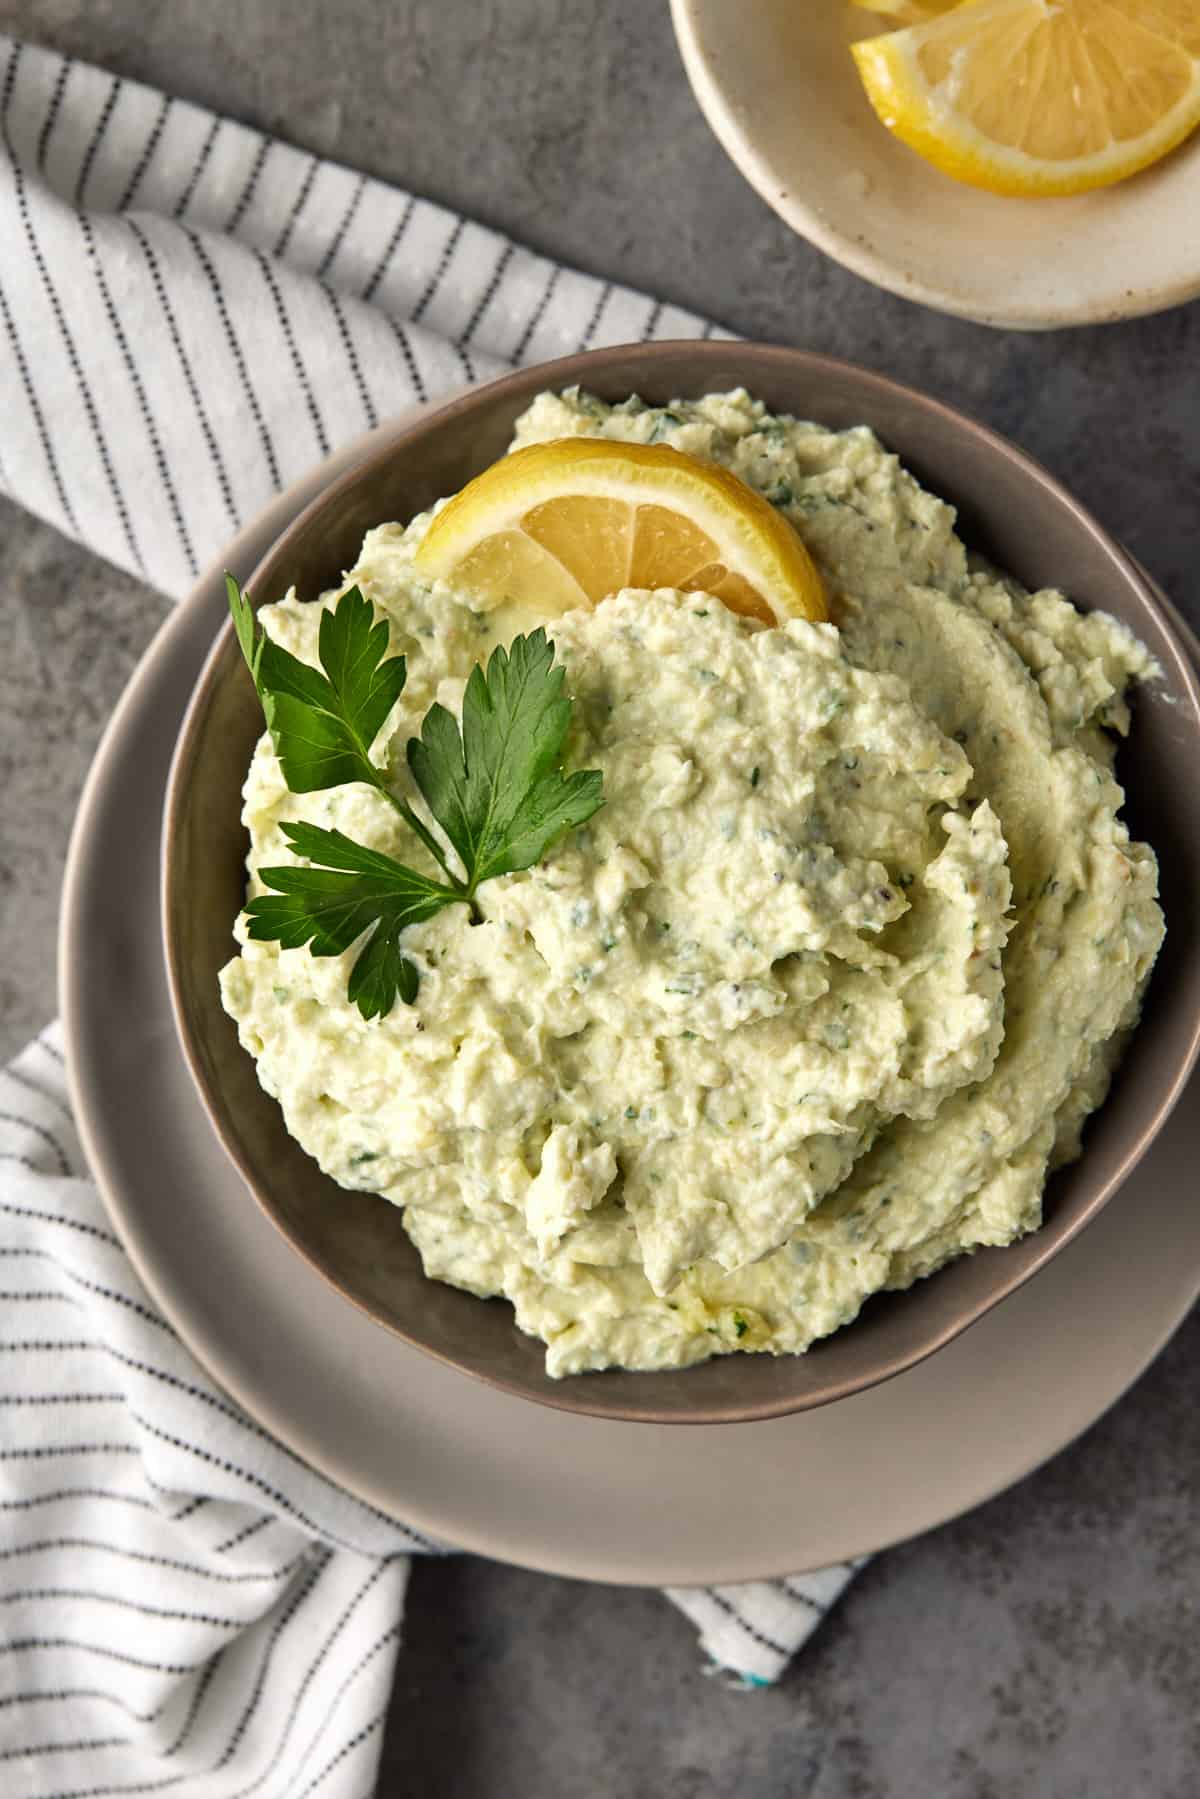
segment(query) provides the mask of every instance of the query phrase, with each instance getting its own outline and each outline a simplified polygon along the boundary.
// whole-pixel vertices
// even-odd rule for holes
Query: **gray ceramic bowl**
[[[256,1199],[295,1249],[355,1305],[427,1353],[532,1401],[603,1417],[679,1423],[738,1422],[826,1404],[891,1377],[938,1349],[1035,1274],[1101,1210],[1145,1151],[1176,1099],[1195,1060],[1200,1029],[1200,829],[1185,772],[1200,766],[1200,693],[1181,639],[1136,565],[1047,474],[1004,441],[936,402],[866,371],[785,348],[692,342],[607,349],[520,372],[429,413],[328,488],[285,532],[248,583],[256,602],[279,597],[290,585],[311,598],[339,581],[370,525],[413,516],[503,454],[514,419],[538,390],[579,383],[611,401],[635,391],[652,403],[744,385],[778,410],[838,427],[867,422],[928,487],[958,506],[963,537],[1029,586],[1059,585],[1083,606],[1108,610],[1129,623],[1162,663],[1166,679],[1138,696],[1134,731],[1120,761],[1131,828],[1158,850],[1169,930],[1138,1031],[1108,1100],[1087,1128],[1084,1157],[1051,1180],[1043,1229],[1013,1246],[964,1259],[903,1294],[875,1297],[854,1324],[800,1357],[729,1356],[693,1369],[646,1375],[615,1371],[554,1382],[544,1375],[541,1344],[516,1331],[511,1308],[426,1280],[396,1210],[380,1199],[339,1190],[291,1139],[219,1003],[216,974],[235,949],[230,927],[242,904],[247,841],[239,821],[241,784],[263,721],[229,626],[217,638],[183,723],[168,786],[164,824],[163,909],[166,953],[176,1019],[186,1057],[216,1132]]]

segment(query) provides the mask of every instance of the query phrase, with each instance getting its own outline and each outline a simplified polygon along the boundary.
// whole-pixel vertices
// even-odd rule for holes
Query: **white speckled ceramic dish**
[[[792,228],[852,271],[896,294],[981,323],[1025,330],[1102,323],[1164,309],[1200,295],[1200,133],[1157,166],[1118,186],[1069,199],[1021,200],[990,195],[942,175],[883,129],[862,92],[847,45],[879,29],[879,21],[841,0],[672,0],[673,19],[688,77],[715,135],[746,178]]]

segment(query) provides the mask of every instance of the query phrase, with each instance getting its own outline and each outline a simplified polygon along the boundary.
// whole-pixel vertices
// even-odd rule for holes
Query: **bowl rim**
[[[657,1374],[674,1375],[688,1370],[637,1371],[647,1390],[646,1403],[602,1404],[589,1379],[552,1382],[537,1392],[500,1370],[477,1368],[432,1345],[357,1296],[308,1249],[263,1191],[209,1077],[186,1021],[183,959],[171,924],[174,848],[196,756],[198,730],[233,636],[232,620],[223,619],[191,692],[172,751],[164,796],[160,842],[160,925],[167,984],[176,1037],[210,1127],[262,1212],[309,1267],[366,1316],[422,1353],[509,1395],[557,1410],[621,1422],[704,1426],[762,1421],[814,1409],[882,1384],[938,1352],[1035,1276],[1099,1214],[1137,1166],[1175,1107],[1200,1056],[1200,1011],[1194,1016],[1184,1052],[1117,1166],[1074,1218],[1050,1236],[1042,1226],[1024,1240],[1032,1245],[1027,1264],[994,1281],[975,1304],[958,1312],[914,1347],[892,1353],[867,1377],[845,1376],[810,1394],[731,1404],[700,1404],[685,1414],[655,1405],[650,1392]],[[260,574],[348,490],[394,459],[399,449],[443,419],[468,415],[484,400],[585,384],[589,372],[626,364],[634,356],[666,361],[683,352],[711,362],[716,369],[742,357],[768,371],[772,366],[801,364],[813,376],[846,376],[882,397],[900,401],[960,432],[965,429],[1048,494],[1101,549],[1159,625],[1174,657],[1175,671],[1200,721],[1200,676],[1180,636],[1178,613],[1162,604],[1146,572],[1040,462],[965,412],[859,364],[784,345],[685,339],[607,346],[515,370],[428,409],[338,475],[301,509],[264,554],[244,587],[253,592]]]
[[[749,121],[742,121],[704,45],[699,10],[702,0],[670,0],[672,21],[684,70],[700,111],[723,150],[760,197],[794,231],[855,275],[901,298],[962,319],[996,329],[1040,331],[1105,324],[1145,316],[1186,304],[1200,295],[1200,257],[1194,273],[1157,288],[1131,286],[1124,278],[1109,295],[1077,305],[1007,303],[1002,291],[986,311],[967,302],[953,290],[871,250],[862,239],[838,227],[833,215],[799,196],[779,165],[756,144]]]

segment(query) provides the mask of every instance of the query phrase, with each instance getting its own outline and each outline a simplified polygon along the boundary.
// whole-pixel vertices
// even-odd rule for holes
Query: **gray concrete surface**
[[[1199,1319],[1195,1315],[1136,1389],[1056,1462],[967,1518],[876,1560],[775,1692],[743,1696],[702,1675],[691,1629],[653,1593],[591,1588],[470,1560],[417,1567],[384,1755],[383,1799],[416,1793],[467,1799],[706,1799],[735,1792],[757,1799],[1186,1799],[1200,1791],[1200,1506]],[[261,9],[228,0],[0,0],[0,26],[200,101],[459,207],[545,251],[702,309],[740,331],[842,354],[928,388],[1009,433],[1058,472],[1141,557],[1200,624],[1200,408],[1197,404],[1200,306],[1120,327],[1034,337],[994,334],[881,295],[792,238],[725,160],[696,110],[679,67],[664,5],[622,0],[600,7],[539,0],[347,0]],[[9,1054],[54,1007],[53,944],[58,883],[73,806],[97,736],[164,603],[12,509],[0,504],[0,1054]]]

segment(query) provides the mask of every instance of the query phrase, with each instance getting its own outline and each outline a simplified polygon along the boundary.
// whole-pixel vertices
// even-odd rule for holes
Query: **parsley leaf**
[[[386,855],[357,844],[342,833],[301,822],[280,826],[291,847],[315,866],[279,866],[259,869],[259,879],[274,892],[251,899],[246,909],[251,939],[278,941],[285,949],[309,945],[314,956],[343,954],[368,928],[373,932],[355,962],[347,991],[366,1019],[387,1015],[397,995],[410,1004],[417,993],[417,969],[400,949],[399,934],[407,926],[428,919],[451,903],[465,903],[466,895],[432,881]]]
[[[602,774],[595,769],[563,776],[560,760],[570,721],[571,704],[563,691],[565,672],[554,665],[552,648],[540,628],[527,637],[517,636],[508,652],[497,646],[484,670],[477,665],[466,683],[461,729],[447,709],[435,702],[422,722],[420,738],[408,741],[408,762],[425,802],[462,860],[468,894],[473,895],[482,880],[532,867],[564,833],[588,820],[602,804]]]
[[[266,721],[289,788],[300,794],[357,780],[382,788],[383,774],[370,760],[369,749],[404,687],[407,673],[404,656],[387,657],[389,630],[386,621],[376,621],[373,607],[356,586],[343,593],[335,609],[322,612],[319,630],[319,656],[323,673],[291,654],[257,629],[252,610],[232,576],[226,576],[227,594],[238,640],[263,704]]]
[[[459,902],[473,907],[477,888],[486,878],[531,867],[566,831],[590,818],[602,803],[602,775],[595,770],[563,775],[560,763],[571,716],[563,675],[542,629],[493,652],[486,669],[473,669],[464,696],[462,728],[441,704],[432,705],[408,751],[409,765],[430,812],[461,860],[463,877],[451,870],[441,842],[408,803],[391,791],[384,770],[370,761],[369,749],[406,684],[405,658],[387,657],[388,629],[356,586],[320,617],[320,671],[301,661],[258,630],[251,605],[231,576],[225,577],[236,636],[256,686],[285,780],[293,792],[304,793],[355,781],[367,781],[399,812],[445,873],[446,885],[334,831],[303,822],[280,824],[289,846],[312,865],[261,868],[258,877],[271,892],[254,897],[246,907],[249,937],[326,956],[342,954],[366,934],[349,979],[348,996],[367,1020],[388,1014],[398,996],[408,1004],[416,998],[419,973],[400,945],[401,931]]]

